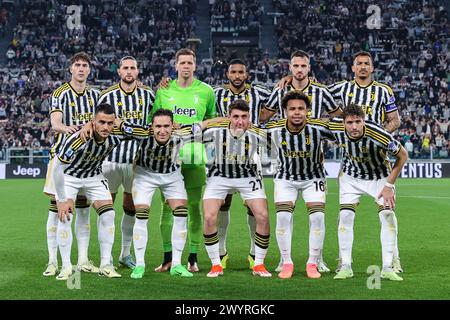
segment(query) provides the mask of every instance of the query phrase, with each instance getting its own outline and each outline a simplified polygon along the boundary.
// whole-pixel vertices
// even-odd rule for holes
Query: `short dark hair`
[[[358,105],[353,103],[351,103],[346,107],[344,108],[342,117],[344,120],[349,116],[356,116],[360,117],[364,119],[365,117],[365,113],[363,109]]]
[[[173,123],[173,112],[171,110],[167,109],[164,109],[162,108],[155,111],[152,116],[152,123],[156,117],[165,116],[171,117],[170,118]]]
[[[125,56],[120,59],[119,66],[120,67],[124,61],[129,60],[133,60],[136,64],[137,66],[137,61],[133,56],[127,55],[129,56]]]
[[[236,64],[245,66],[246,68],[246,65],[244,61],[240,59],[232,59],[228,64],[228,68],[227,68],[228,70],[231,65],[236,65]]]
[[[241,99],[237,99],[239,100],[236,100],[230,104],[228,113],[229,115],[231,114],[233,110],[239,110],[245,112],[249,112],[250,110],[250,109],[247,102]]]
[[[179,56],[184,55],[192,55],[194,59],[194,61],[196,60],[196,56],[194,51],[188,48],[183,48],[179,50],[176,53],[175,57],[175,61],[178,62],[178,60]]]
[[[97,106],[96,105],[95,111],[95,115],[96,115],[101,112],[109,115],[110,114],[115,114],[115,108],[111,105],[107,103],[102,103]]]
[[[353,55],[353,60],[354,62],[356,58],[360,56],[366,56],[370,58],[372,62],[373,60],[371,53],[366,51],[360,51],[358,52]]]
[[[310,57],[309,54],[306,52],[302,50],[298,50],[294,51],[291,55],[291,61],[294,57],[298,57],[307,58],[309,61]]]
[[[70,60],[71,65],[75,63],[76,61],[80,60],[84,61],[88,63],[89,67],[91,67],[91,60],[89,56],[86,52],[81,51],[73,55]]]
[[[291,100],[303,100],[305,103],[308,110],[311,108],[311,104],[309,98],[303,91],[297,90],[292,90],[285,94],[282,98],[281,104],[283,109],[286,109],[287,107],[288,102]]]

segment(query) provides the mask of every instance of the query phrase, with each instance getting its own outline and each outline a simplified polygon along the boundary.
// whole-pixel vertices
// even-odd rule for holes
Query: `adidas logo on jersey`
[[[177,115],[182,115],[190,117],[195,117],[197,114],[197,110],[194,108],[183,108],[175,106],[174,109],[174,114]]]

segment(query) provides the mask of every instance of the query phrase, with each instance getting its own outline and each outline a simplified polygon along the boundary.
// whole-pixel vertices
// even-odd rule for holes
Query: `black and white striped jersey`
[[[74,177],[81,178],[93,177],[102,173],[102,164],[106,157],[124,140],[133,138],[131,136],[146,137],[148,134],[148,130],[145,130],[141,127],[130,124],[122,124],[120,128],[114,128],[112,133],[103,141],[99,143],[94,137],[85,142],[80,138],[80,131],[78,131],[68,137],[60,149],[57,155],[61,162],[70,165],[65,169],[64,173]]]
[[[339,109],[339,108],[326,86],[316,82],[309,80],[308,85],[302,90],[309,98],[311,105],[311,111],[309,115],[310,118],[320,118],[325,112],[329,114],[334,112]],[[281,104],[283,96],[287,93],[293,90],[298,90],[290,84],[284,88],[275,87],[271,93],[267,106],[267,109],[277,113],[279,119],[286,118],[286,114]]]
[[[392,89],[386,85],[373,80],[368,86],[362,87],[354,80],[350,81],[345,80],[331,85],[328,87],[335,101],[344,108],[351,103],[361,106],[366,115],[365,119],[373,122],[381,126],[383,126],[386,114],[397,110],[395,99]]]
[[[148,124],[148,119],[154,104],[155,99],[155,95],[153,91],[150,87],[139,85],[131,92],[124,92],[119,83],[101,92],[99,103],[108,103],[115,107],[116,112],[116,116],[124,121],[144,127]],[[112,162],[123,163],[133,163],[138,148],[139,142],[135,140],[124,140],[109,156],[107,160]]]
[[[221,117],[227,117],[230,104],[235,101],[240,99],[245,101],[248,103],[250,110],[250,120],[253,124],[258,125],[259,121],[260,112],[263,106],[267,104],[271,91],[267,88],[260,85],[254,85],[246,84],[244,89],[239,93],[236,94],[231,91],[229,83],[228,85],[214,87],[214,91],[216,99],[216,105],[217,115]]]
[[[265,131],[252,125],[239,137],[233,136],[230,130],[230,120],[209,125],[203,133],[203,142],[207,150],[212,150],[211,154],[212,160],[210,166],[208,166],[208,177],[217,176],[228,178],[237,178],[260,177],[257,166],[259,162],[259,151],[261,147],[266,146],[267,143]]]
[[[94,113],[94,108],[97,103],[100,94],[99,90],[86,86],[85,90],[81,93],[77,93],[70,84],[71,83],[66,82],[56,89],[53,92],[50,98],[50,114],[56,112],[62,112],[62,124],[69,126],[76,125],[81,126],[93,119]],[[53,158],[58,152],[67,135],[60,133],[56,133],[55,138],[50,153],[50,157]]]
[[[376,180],[387,177],[390,174],[391,168],[388,158],[388,154],[396,156],[401,149],[401,144],[391,136],[392,135],[376,124],[366,120],[363,136],[358,139],[352,139],[347,133],[342,121],[333,120],[328,123],[329,128],[334,135],[340,148],[343,148],[343,156],[341,168],[343,172],[352,177],[367,180]]]
[[[135,162],[136,165],[156,173],[163,174],[172,173],[180,168],[180,164],[179,155],[181,147],[186,143],[190,142],[194,142],[194,136],[192,132],[192,126],[188,125],[180,129],[173,132],[170,140],[165,144],[160,144],[155,138],[153,130],[150,129],[148,138],[142,139]]]
[[[283,119],[278,121],[269,122],[266,127],[267,132],[268,150],[269,157],[273,158],[276,157],[277,168],[273,178],[295,181],[301,181],[325,178],[323,163],[322,140],[326,139],[335,141],[334,135],[328,128],[327,123],[316,119],[308,119],[303,129],[299,132],[290,132],[287,126],[287,119]]]

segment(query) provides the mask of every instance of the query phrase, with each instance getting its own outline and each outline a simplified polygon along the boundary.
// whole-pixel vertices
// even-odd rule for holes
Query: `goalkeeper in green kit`
[[[161,108],[172,110],[174,117],[174,122],[183,125],[197,123],[216,116],[215,97],[212,87],[194,77],[195,65],[195,53],[189,49],[180,49],[175,55],[175,64],[178,75],[176,80],[172,80],[168,83],[168,87],[161,87],[157,92],[152,113]],[[187,144],[180,150],[180,158],[182,162],[182,172],[188,197],[188,236],[190,251],[187,267],[190,272],[198,272],[197,254],[200,243],[203,239],[203,233],[202,216],[200,210],[202,189],[206,182],[206,173],[205,168],[206,156],[203,144],[195,142]],[[163,263],[154,270],[157,272],[164,272],[170,270],[172,257],[171,233],[173,220],[172,211],[168,205],[164,203],[160,224],[160,228],[163,242],[164,258]]]

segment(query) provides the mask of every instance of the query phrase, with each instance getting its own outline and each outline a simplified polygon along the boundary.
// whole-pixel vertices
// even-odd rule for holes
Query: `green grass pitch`
[[[276,299],[450,299],[450,179],[416,180],[400,179],[397,183],[397,213],[399,224],[399,242],[401,261],[405,271],[403,282],[390,282],[382,279],[380,289],[367,289],[367,266],[381,264],[381,253],[379,235],[380,228],[376,206],[371,198],[365,196],[357,211],[353,257],[354,278],[343,281],[333,280],[334,271],[316,280],[305,278],[305,265],[307,257],[308,225],[304,204],[298,203],[295,214],[295,228],[293,242],[293,257],[296,268],[293,279],[283,280],[276,278],[254,278],[246,263],[249,246],[246,212],[238,196],[234,197],[228,238],[229,264],[224,276],[214,279],[206,278],[210,263],[204,248],[199,252],[199,265],[202,271],[189,279],[173,278],[168,273],[162,274],[153,272],[153,268],[159,264],[162,258],[162,251],[158,225],[160,210],[158,193],[154,198],[149,225],[149,239],[146,258],[147,272],[143,280],[130,279],[131,270],[119,269],[122,279],[106,279],[93,274],[81,274],[79,290],[68,290],[67,283],[41,276],[47,261],[45,228],[49,201],[42,193],[44,180],[0,180],[0,226],[1,230],[0,255],[0,299],[199,299],[203,300],[214,299]],[[338,193],[336,180],[329,180],[326,213],[326,235],[323,257],[333,271],[338,253],[337,229]],[[271,221],[271,240],[266,265],[271,271],[276,267],[279,257],[275,234],[275,214],[273,202],[273,184],[269,178],[265,182],[268,197]],[[89,256],[98,266],[99,260],[99,249],[97,240],[96,217],[92,210],[92,229]],[[120,209],[116,221],[116,241],[114,247],[115,264],[120,250]],[[76,263],[76,240],[72,252],[73,263]],[[116,203],[116,208],[121,208],[121,197]],[[182,261],[187,259],[186,251]]]

